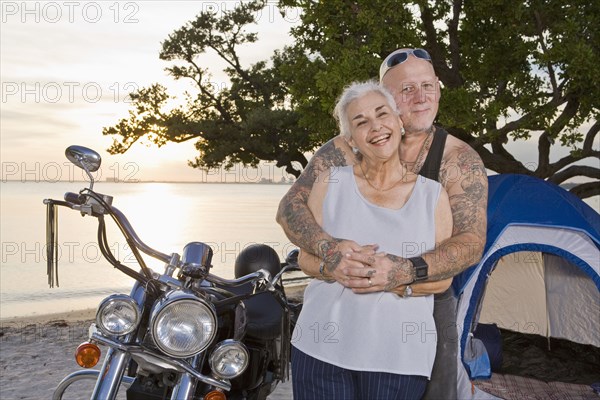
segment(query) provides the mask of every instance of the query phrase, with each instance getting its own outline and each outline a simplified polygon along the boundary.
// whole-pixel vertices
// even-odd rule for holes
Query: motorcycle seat
[[[274,296],[269,292],[261,292],[243,301],[246,308],[247,322],[247,326],[246,335],[251,338],[259,340],[272,340],[280,336],[282,326],[283,310],[281,306]],[[248,284],[240,286],[226,289],[236,294],[246,294],[252,292],[252,284]]]

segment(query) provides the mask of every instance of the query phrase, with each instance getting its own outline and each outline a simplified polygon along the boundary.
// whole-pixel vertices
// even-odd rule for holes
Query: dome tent
[[[488,224],[486,245],[480,262],[455,277],[453,286],[458,297],[457,324],[459,345],[458,398],[488,398],[493,397],[473,387],[470,381],[491,377],[490,361],[482,342],[472,336],[478,322],[486,318],[503,319],[506,328],[560,338],[600,347],[600,215],[577,197],[554,184],[529,176],[509,174],[489,176]],[[509,265],[510,271],[491,287],[492,278],[500,275],[501,264]],[[536,252],[538,256],[513,257],[518,252]],[[501,304],[502,299],[508,299],[509,303]],[[492,312],[485,312],[491,306]]]

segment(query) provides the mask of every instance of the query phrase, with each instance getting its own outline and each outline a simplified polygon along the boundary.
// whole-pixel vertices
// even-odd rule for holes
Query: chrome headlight
[[[110,296],[103,300],[98,309],[96,316],[96,323],[98,327],[104,334],[118,336],[125,335],[134,331],[137,327],[140,321],[141,316],[138,304],[129,296],[120,294],[116,294]]]
[[[248,366],[249,360],[248,352],[245,346],[240,342],[230,339],[219,343],[213,351],[209,359],[210,366],[213,373],[218,377],[224,379],[232,379],[242,374]]]
[[[205,350],[213,341],[216,335],[216,314],[212,306],[193,295],[179,291],[168,292],[161,300],[155,304],[151,318],[151,326],[154,342],[161,351],[170,356],[177,358],[188,358]]]

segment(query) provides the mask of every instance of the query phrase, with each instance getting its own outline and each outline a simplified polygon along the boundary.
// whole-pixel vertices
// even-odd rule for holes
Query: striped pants
[[[344,400],[396,400],[420,399],[425,391],[428,379],[424,376],[408,375],[402,375],[380,372],[355,371],[342,368],[333,365],[316,359],[304,353],[292,346],[292,380],[294,400],[310,400],[321,399]]]

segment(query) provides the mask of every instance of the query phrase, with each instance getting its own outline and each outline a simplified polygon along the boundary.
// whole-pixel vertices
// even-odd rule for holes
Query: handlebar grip
[[[64,196],[64,200],[72,204],[80,205],[84,204],[85,200],[85,198],[77,193],[70,192],[66,192]]]

